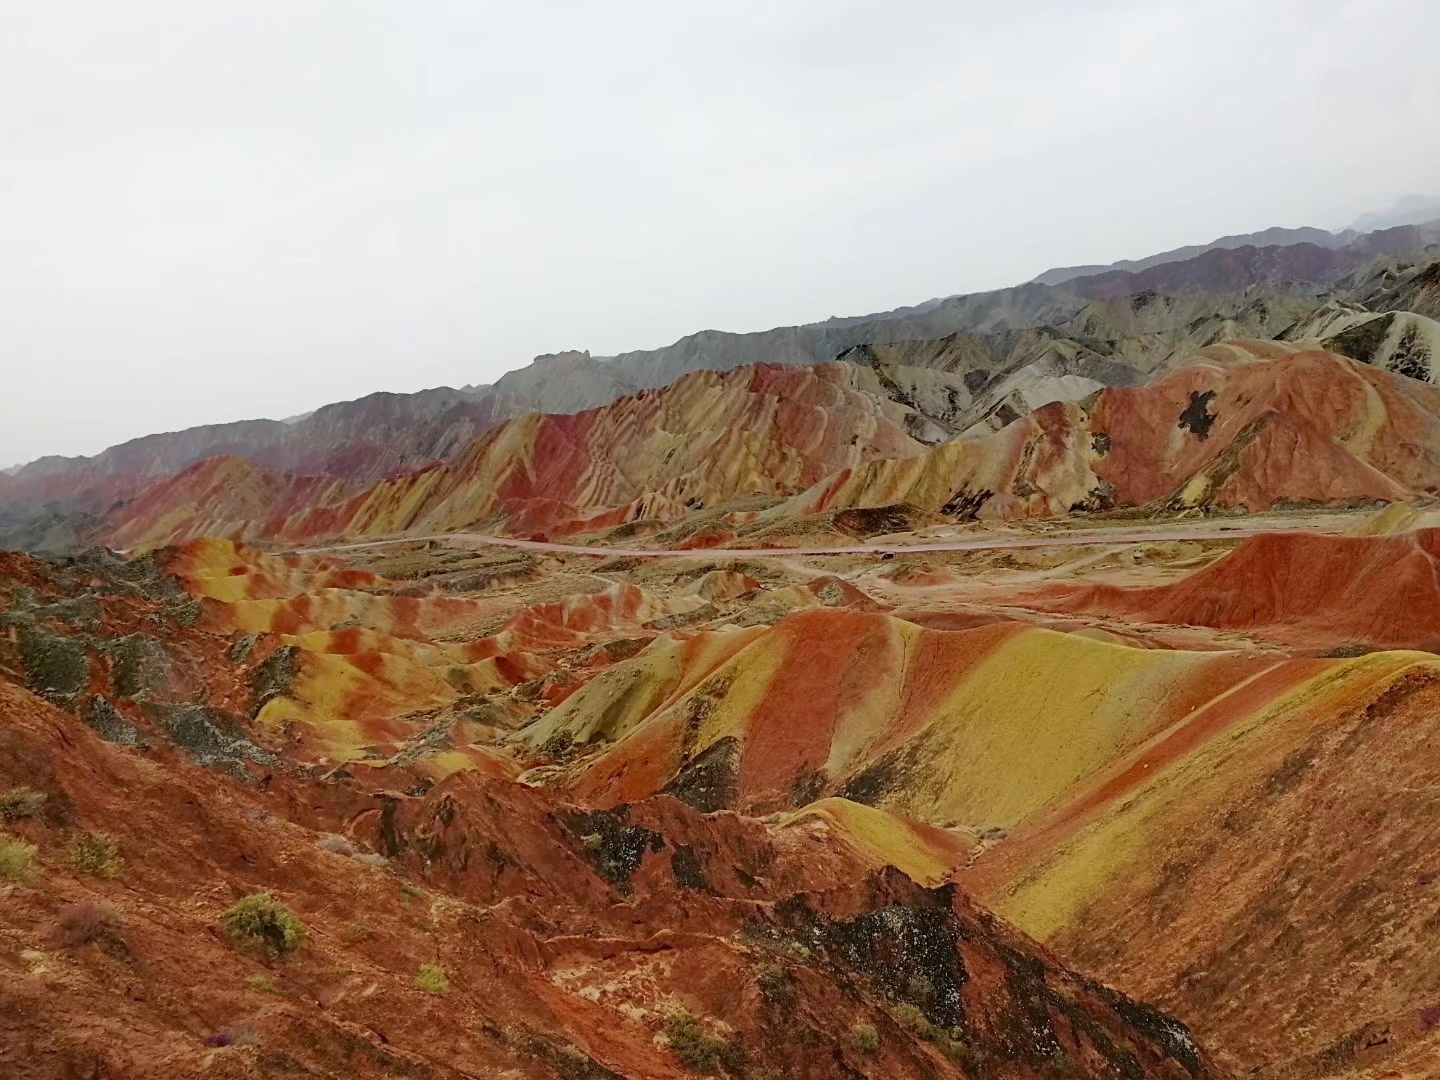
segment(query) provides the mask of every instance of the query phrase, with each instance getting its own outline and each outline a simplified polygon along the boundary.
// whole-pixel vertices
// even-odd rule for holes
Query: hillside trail
[[[466,542],[562,555],[634,558],[704,557],[709,558],[756,558],[804,556],[885,555],[936,552],[954,552],[1203,540],[1242,539],[1264,533],[1303,532],[1321,535],[1341,535],[1352,522],[1336,514],[1319,519],[1285,523],[1274,521],[1215,524],[1189,528],[1067,531],[1033,536],[989,536],[916,543],[873,543],[833,546],[799,546],[752,548],[718,547],[669,548],[660,549],[559,543],[465,531],[302,548],[300,554],[325,554],[428,541]]]

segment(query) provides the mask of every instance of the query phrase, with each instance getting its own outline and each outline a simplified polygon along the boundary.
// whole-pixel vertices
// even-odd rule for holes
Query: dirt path
[[[1307,523],[1286,527],[1272,521],[1261,524],[1210,525],[1185,529],[1132,530],[1112,532],[1102,530],[1034,536],[996,536],[921,543],[880,543],[817,547],[651,549],[578,545],[521,539],[474,532],[458,532],[335,545],[302,549],[303,553],[331,553],[434,540],[458,541],[557,554],[634,558],[704,557],[709,558],[750,558],[930,552],[973,551],[1201,540],[1240,539],[1266,532],[1297,531],[1333,534],[1342,531],[1338,525]]]

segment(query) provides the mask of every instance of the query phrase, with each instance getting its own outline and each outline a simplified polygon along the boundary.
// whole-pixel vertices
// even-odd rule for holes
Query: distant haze
[[[662,0],[479,2],[7,0],[0,13],[0,466],[51,453],[87,453],[146,432],[256,416],[285,416],[374,391],[489,382],[539,353],[581,347],[599,355],[665,344],[699,328],[751,331],[1022,282],[1048,267],[1108,262],[1276,225],[1341,228],[1408,195],[1440,192],[1439,6],[1428,0],[1105,0],[684,3]]]

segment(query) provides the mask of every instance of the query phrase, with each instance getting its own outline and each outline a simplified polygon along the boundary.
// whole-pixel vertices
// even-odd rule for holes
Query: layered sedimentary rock
[[[1206,348],[1189,362],[1141,387],[1111,387],[1084,405],[1054,402],[987,439],[950,442],[907,459],[871,462],[835,475],[766,514],[776,516],[899,502],[966,516],[1003,519],[1053,516],[1067,512],[1160,504],[1175,510],[1200,507],[1264,510],[1278,503],[1336,504],[1399,500],[1440,490],[1440,400],[1432,387],[1333,354],[1270,342],[1238,341]]]
[[[727,522],[774,521],[851,508],[903,504],[961,519],[1018,519],[1129,507],[1266,509],[1277,504],[1398,501],[1440,488],[1440,390],[1328,352],[1274,342],[1236,341],[1210,347],[1142,386],[1111,386],[1081,403],[1053,401],[985,438],[953,439],[928,449],[911,435],[922,415],[884,391],[877,370],[837,364],[806,368],[757,367],[719,375],[702,373],[573,417],[530,414],[500,426],[450,464],[384,482],[355,494],[339,481],[278,476],[230,458],[202,464],[111,511],[103,534],[114,547],[145,547],[208,534],[290,541],[444,532],[469,527],[551,536],[645,521],[675,521],[713,505],[748,497],[770,498]]]
[[[573,415],[530,414],[509,422],[476,441],[450,464],[381,483],[352,496],[331,487],[307,503],[292,499],[289,488],[273,482],[239,485],[231,478],[196,493],[189,482],[203,480],[200,465],[174,497],[159,487],[112,513],[109,540],[120,546],[154,545],[200,535],[270,536],[287,539],[418,531],[439,532],[490,519],[520,531],[573,531],[645,517],[678,517],[711,501],[756,494],[784,494],[807,486],[838,467],[870,458],[917,454],[923,447],[906,432],[911,409],[884,396],[875,374],[853,365],[830,364],[809,368],[754,367],[720,375],[704,372],[685,377],[666,389],[637,394],[604,408]],[[280,487],[270,502],[233,508],[229,492]]]
[[[0,1068],[15,1078],[227,1076],[678,1078],[686,1075],[921,1078],[990,1076],[1207,1078],[1220,1075],[1181,1023],[1083,974],[974,904],[946,878],[977,846],[975,837],[829,800],[775,823],[699,811],[672,797],[598,808],[510,779],[500,747],[485,760],[460,744],[480,733],[391,701],[393,730],[424,728],[407,752],[320,768],[302,728],[346,719],[354,702],[322,702],[311,717],[273,716],[275,703],[303,696],[314,635],[347,635],[333,611],[300,602],[334,593],[371,598],[350,617],[395,631],[351,627],[380,647],[359,667],[385,681],[384,657],[443,648],[447,597],[436,587],[406,597],[379,575],[312,558],[276,558],[210,541],[128,562],[97,552],[64,561],[0,558],[0,744],[4,889],[0,889]],[[530,606],[507,622],[505,648],[577,647],[589,635],[605,641],[666,604],[620,593]],[[286,629],[240,632],[248,605],[287,601]],[[700,576],[691,595],[722,604],[745,581]],[[284,924],[237,921],[234,903],[282,904]]]
[[[1248,539],[1233,553],[1175,583],[1148,587],[1128,587],[1106,584],[1058,583],[1018,594],[1016,601],[1037,610],[1081,612],[1159,623],[1253,631],[1300,648],[1328,649],[1403,648],[1440,652],[1440,530],[1429,528],[1390,535],[1343,537],[1271,533]]]

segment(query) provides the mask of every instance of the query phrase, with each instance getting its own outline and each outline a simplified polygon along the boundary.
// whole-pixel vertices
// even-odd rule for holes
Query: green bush
[[[74,836],[67,845],[63,857],[64,864],[72,871],[106,879],[115,878],[123,869],[126,861],[120,856],[117,842],[107,834],[82,832]]]
[[[903,1027],[925,1041],[936,1041],[940,1034],[939,1029],[929,1021],[918,1007],[907,1002],[895,1005],[891,1010],[892,1017]]]
[[[247,977],[246,983],[249,988],[258,992],[280,996],[280,991],[271,980],[261,975],[255,974]]]
[[[711,1035],[704,1031],[697,1019],[687,1014],[673,1014],[665,1018],[664,1030],[676,1055],[687,1068],[698,1073],[710,1075],[722,1070],[737,1077],[743,1074],[746,1062],[745,1052],[739,1045]]]
[[[446,974],[440,967],[426,964],[420,966],[414,981],[416,986],[427,993],[440,994],[448,992],[449,984]]]
[[[914,1004],[902,1003],[892,1007],[891,1014],[898,1023],[924,1041],[934,1043],[945,1056],[965,1067],[968,1072],[973,1072],[982,1067],[985,1061],[984,1052],[971,1044],[965,1031],[958,1027],[947,1030],[933,1023]]]
[[[223,920],[226,930],[233,938],[262,942],[277,954],[289,953],[301,947],[306,939],[306,927],[288,906],[275,900],[267,893],[258,893],[243,898],[231,906],[224,914]]]
[[[872,1054],[878,1051],[880,1043],[878,1031],[874,1024],[862,1022],[854,1025],[851,1030],[851,1043],[855,1050],[867,1054]]]
[[[46,800],[45,794],[26,787],[18,787],[0,795],[0,818],[7,822],[13,822],[38,816],[43,810]]]
[[[35,845],[25,843],[15,838],[0,834],[0,879],[25,883],[32,880],[31,863],[38,849]]]

